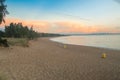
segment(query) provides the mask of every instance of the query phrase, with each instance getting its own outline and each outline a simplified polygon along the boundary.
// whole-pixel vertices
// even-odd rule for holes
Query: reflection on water
[[[120,35],[90,35],[86,36],[67,36],[63,37],[53,38],[50,40],[63,43],[68,44],[81,45],[90,46],[97,47],[108,48],[113,49],[120,50],[120,42],[119,44],[120,40]]]

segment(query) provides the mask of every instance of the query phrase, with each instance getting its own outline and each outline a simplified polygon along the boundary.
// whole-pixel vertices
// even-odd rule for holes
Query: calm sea
[[[111,49],[120,50],[120,35],[86,35],[84,36],[67,36],[61,37],[53,38],[50,40],[54,41],[66,44],[80,45],[89,46],[98,47]]]

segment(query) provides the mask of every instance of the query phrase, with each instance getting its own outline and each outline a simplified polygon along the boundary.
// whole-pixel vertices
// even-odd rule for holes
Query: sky
[[[10,14],[6,16],[6,23],[2,25],[10,25],[8,24],[12,22],[16,23],[21,22],[23,23],[23,25],[33,26],[34,30],[38,31],[39,32],[58,33],[87,33],[106,32],[120,32],[120,0],[6,0],[7,8]]]

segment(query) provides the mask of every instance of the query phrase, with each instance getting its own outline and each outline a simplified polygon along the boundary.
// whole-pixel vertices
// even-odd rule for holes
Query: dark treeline
[[[54,37],[61,36],[65,36],[61,34],[49,33],[39,33],[39,37]]]
[[[30,28],[26,27],[28,26],[23,26],[22,23],[17,23],[19,24],[14,23],[10,23],[10,25],[9,26],[5,26],[5,31],[3,32],[4,31],[0,31],[0,36],[3,37],[8,37],[12,38],[10,37],[15,38],[24,38],[33,39],[39,37],[39,33],[35,32],[32,27]]]
[[[0,36],[3,37],[16,38],[25,38],[32,39],[40,37],[51,37],[62,36],[64,35],[50,33],[39,33],[34,31],[32,27],[30,28],[27,27],[29,26],[23,26],[22,23],[17,23],[19,24],[14,23],[10,23],[10,25],[9,26],[5,26],[5,30],[4,31],[0,31]]]

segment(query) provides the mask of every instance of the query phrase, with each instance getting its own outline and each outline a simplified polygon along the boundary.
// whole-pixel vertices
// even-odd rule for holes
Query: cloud
[[[98,28],[93,26],[86,26],[86,25],[81,23],[67,22],[56,22],[55,24],[59,26],[57,30],[57,32],[64,32],[71,33],[76,32],[80,33],[80,32],[84,33],[97,32],[98,30]]]
[[[54,23],[59,27],[56,28],[56,32],[63,33],[77,33],[75,32],[80,33],[90,33],[103,32],[120,32],[120,30],[119,30],[114,27],[110,27],[101,25],[97,25],[89,26],[81,23],[67,22],[56,22],[58,23]]]
[[[120,4],[120,0],[113,0],[116,2]]]
[[[89,26],[84,23],[68,21],[51,22],[46,21],[32,20],[28,20],[30,21],[26,20],[12,18],[8,18],[10,19],[6,19],[6,25],[9,25],[12,21],[13,23],[17,23],[21,22],[24,26],[27,25],[29,27],[33,26],[33,29],[36,31],[40,32],[53,33],[87,33],[102,32],[120,32],[119,26],[115,27],[109,27],[101,25],[94,25],[90,26],[89,24]]]
[[[120,29],[120,26],[117,26],[116,29]]]

